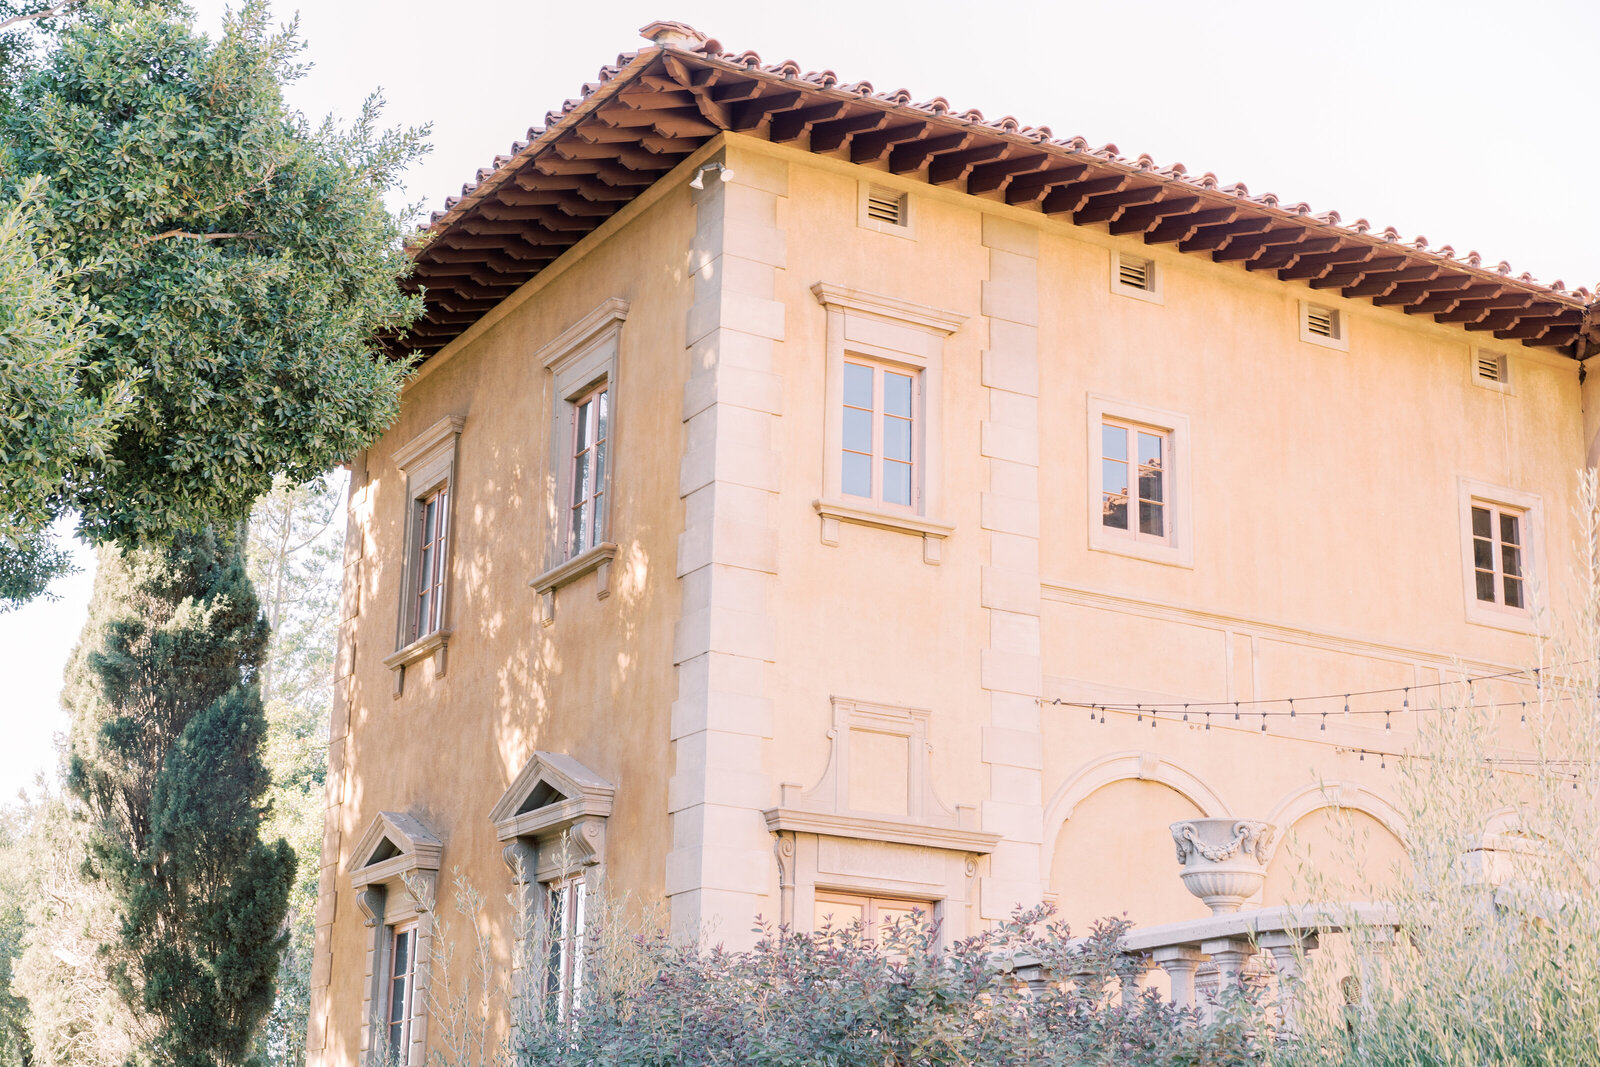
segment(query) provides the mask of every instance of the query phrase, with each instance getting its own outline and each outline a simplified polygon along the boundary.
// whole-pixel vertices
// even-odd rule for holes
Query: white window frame
[[[466,421],[465,416],[449,416],[435,423],[395,452],[393,459],[405,482],[404,547],[395,651],[383,661],[395,674],[394,697],[402,695],[406,668],[432,657],[435,678],[445,675],[447,647],[452,634],[452,563],[458,533],[454,516],[458,494],[458,461],[459,439]],[[443,513],[438,518],[444,524],[443,550],[435,555],[435,566],[441,578],[434,605],[439,624],[423,632],[420,617],[420,571],[423,528],[422,503],[443,489],[445,493]]]
[[[615,473],[621,429],[619,365],[622,327],[630,310],[628,300],[610,298],[535,352],[535,358],[549,375],[551,404],[546,514],[554,516],[546,535],[543,572],[529,582],[541,599],[541,619],[547,625],[554,622],[556,590],[594,572],[597,576],[597,598],[608,597],[610,565],[617,552],[614,499]],[[596,489],[601,501],[595,517],[604,533],[599,543],[583,547],[572,544],[571,511],[574,490],[576,421],[581,401],[603,388],[608,394],[605,472]]]
[[[827,314],[824,394],[822,495],[813,504],[822,521],[822,542],[830,547],[840,544],[840,524],[853,524],[921,536],[924,562],[937,564],[942,557],[942,542],[955,528],[940,518],[943,501],[942,436],[943,395],[942,390],[944,342],[966,318],[960,314],[891,297],[821,282],[811,288]],[[844,495],[842,485],[844,365],[849,361],[917,372],[913,414],[914,432],[913,508],[885,505],[878,500]],[[881,430],[874,426],[875,443]],[[875,486],[882,474],[875,472]]]
[[[858,184],[858,225],[862,228],[892,236],[916,240],[916,214],[914,206],[914,196],[909,188],[881,181],[861,179]],[[895,225],[870,217],[868,209],[869,195],[874,188],[901,195],[904,207],[903,225]]]
[[[581,1005],[584,973],[584,938],[586,929],[589,880],[583,873],[574,873],[540,883],[544,903],[549,953],[541,989],[545,998],[556,997],[555,1014],[558,1019],[565,1019],[574,1007]],[[558,930],[555,903],[559,896],[562,904]],[[559,973],[550,972],[551,963]]]
[[[1548,587],[1544,556],[1544,528],[1542,499],[1537,495],[1462,477],[1459,488],[1460,515],[1459,519],[1464,601],[1467,622],[1523,633],[1539,633],[1538,616],[1541,599]],[[1498,529],[1494,529],[1497,595],[1495,604],[1477,598],[1472,509],[1476,506],[1518,515],[1522,540],[1524,608],[1507,607],[1499,601],[1502,594]]]
[[[1299,336],[1301,341],[1340,351],[1349,351],[1349,318],[1345,310],[1331,302],[1301,299],[1298,308]],[[1310,311],[1312,307],[1322,308],[1331,312],[1334,331],[1334,336],[1324,336],[1311,330],[1309,326]]]
[[[391,1065],[407,1064],[415,1007],[417,956],[420,928],[418,921],[414,919],[386,925],[385,930],[382,973],[384,977],[384,992],[381,1012],[382,1026],[382,1042],[380,1047],[386,1054],[381,1062]],[[402,1014],[398,1022],[394,1018],[394,960],[396,943],[402,934],[409,938],[407,965],[401,1002]],[[391,1032],[397,1024],[402,1029],[398,1044],[393,1042]]]
[[[1189,417],[1180,413],[1122,401],[1099,394],[1089,394],[1087,412],[1087,495],[1088,545],[1091,550],[1129,556],[1158,564],[1193,568],[1193,501],[1190,470],[1192,466]],[[1161,539],[1121,530],[1103,524],[1102,426],[1109,423],[1165,434],[1167,450],[1164,484],[1167,534]],[[1130,512],[1130,526],[1137,526],[1136,509]]]
[[[605,539],[609,492],[606,484],[609,471],[611,381],[606,378],[569,402],[572,432],[568,447],[568,492],[564,502],[567,509],[563,551],[568,560],[602,544]],[[598,468],[598,477],[593,478],[587,495],[579,498],[578,463],[586,454],[592,468]],[[588,509],[582,519],[573,514],[581,508]],[[605,411],[603,433],[601,409]]]
[[[879,904],[898,904],[922,911],[924,923],[938,923],[941,917],[942,901],[918,897],[907,897],[867,890],[830,888],[818,885],[813,896],[812,931],[817,932],[823,928],[818,920],[822,916],[831,916],[830,928],[841,932],[851,924],[847,921],[841,921],[838,915],[826,912],[827,905],[860,906],[862,911],[862,932],[864,936],[881,943],[883,924],[879,914]]]
[[[864,496],[843,489],[842,465],[845,454],[863,454],[847,448],[842,440],[839,461],[841,465],[841,498],[878,509],[901,511],[914,515],[921,514],[923,492],[921,474],[924,465],[926,412],[922,403],[923,373],[920,367],[870,358],[848,352],[844,361],[846,368],[853,365],[869,369],[873,377],[871,409],[861,409],[842,400],[841,419],[844,409],[869,410],[871,415],[871,441],[868,454],[871,492]],[[884,466],[892,461],[885,455],[885,429],[891,416],[886,412],[886,376],[890,374],[909,378],[911,383],[910,486],[910,501],[905,504],[884,500]]]
[[[1110,270],[1109,274],[1110,290],[1119,295],[1141,300],[1159,305],[1164,304],[1163,279],[1164,272],[1158,262],[1152,257],[1113,248],[1110,252],[1109,264]],[[1142,289],[1124,284],[1121,280],[1121,261],[1125,259],[1138,260],[1148,265],[1149,289]]]

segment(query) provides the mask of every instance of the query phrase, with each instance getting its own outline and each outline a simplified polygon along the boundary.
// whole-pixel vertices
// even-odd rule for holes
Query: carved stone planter
[[[1276,827],[1271,824],[1253,820],[1229,818],[1200,818],[1170,824],[1179,862],[1184,865],[1181,876],[1188,890],[1209,906],[1215,915],[1236,912],[1245,900],[1261,889],[1276,836]]]

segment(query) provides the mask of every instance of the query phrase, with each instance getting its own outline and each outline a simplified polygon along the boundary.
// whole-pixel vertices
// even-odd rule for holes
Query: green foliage
[[[422,132],[378,129],[379,100],[370,98],[350,128],[312,124],[286,107],[281,86],[302,74],[294,28],[273,32],[263,0],[246,0],[215,41],[192,29],[190,12],[177,3],[88,0],[66,17],[33,70],[0,96],[0,189],[30,179],[31,207],[4,216],[15,237],[0,231],[0,397],[7,398],[0,445],[4,516],[32,531],[67,510],[77,514],[85,537],[134,544],[205,526],[234,527],[278,476],[305,481],[367,444],[393,419],[407,364],[383,359],[374,339],[404,328],[421,308],[395,284],[411,263],[383,197],[421,150]]]
[[[342,562],[345,479],[339,472],[300,487],[281,482],[255,505],[249,528],[247,566],[273,632],[260,677],[268,721],[264,758],[271,776],[271,816],[262,828],[265,836],[287,839],[298,858],[298,874],[289,898],[289,940],[278,971],[276,1000],[261,1030],[257,1044],[264,1060],[276,1067],[301,1067],[305,1062],[315,910],[320,870],[328,729]]]
[[[43,255],[34,225],[40,181],[33,179],[23,185],[19,200],[8,207],[0,203],[0,484],[6,488],[0,499],[0,609],[23,602],[43,592],[50,579],[65,568],[65,555],[52,544],[46,529],[60,506],[62,490],[79,466],[104,461],[115,420],[130,409],[131,383],[111,375],[98,375],[99,384],[91,387],[87,348],[94,335],[87,300],[73,290],[61,264]]]
[[[67,785],[89,817],[90,872],[110,889],[119,915],[115,938],[102,950],[121,996],[148,1024],[140,1052],[153,1063],[185,1067],[251,1063],[253,1033],[273,1002],[273,981],[284,939],[282,926],[296,861],[287,842],[262,843],[259,833],[269,779],[259,753],[267,727],[255,681],[268,636],[236,544],[208,534],[180,534],[167,549],[103,550],[88,627],[69,671],[68,702],[73,715]]]
[[[115,938],[116,918],[111,896],[103,884],[84,880],[82,868],[88,856],[83,823],[72,818],[62,795],[43,790],[25,799],[16,813],[19,834],[4,858],[15,879],[4,890],[20,903],[27,923],[20,957],[15,961],[13,985],[9,992],[26,1005],[26,1033],[33,1067],[124,1067],[141,1032],[140,1020],[122,1003],[107,971],[97,957],[101,945],[108,944]]]

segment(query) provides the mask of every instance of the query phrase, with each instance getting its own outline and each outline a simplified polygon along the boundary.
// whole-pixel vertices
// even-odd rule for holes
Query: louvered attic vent
[[[1118,256],[1118,280],[1121,285],[1148,292],[1154,289],[1153,281],[1154,266],[1151,260],[1123,255]]]
[[[1505,356],[1501,354],[1482,352],[1477,352],[1475,361],[1477,378],[1482,382],[1488,384],[1504,384],[1508,377],[1508,370]]]
[[[907,196],[878,186],[871,186],[866,193],[866,215],[869,220],[883,224],[902,227],[906,225],[907,205]]]
[[[1316,305],[1307,304],[1305,313],[1306,317],[1305,326],[1308,333],[1331,339],[1339,339],[1339,314],[1336,310]]]

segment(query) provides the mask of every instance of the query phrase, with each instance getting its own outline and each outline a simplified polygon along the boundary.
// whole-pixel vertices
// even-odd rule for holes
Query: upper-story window
[[[607,456],[610,388],[608,381],[603,381],[572,402],[573,445],[572,450],[570,513],[566,554],[569,559],[605,541]]]
[[[838,546],[842,523],[915,535],[923,539],[923,561],[936,565],[953,526],[941,520],[941,387],[944,341],[964,321],[962,315],[892,297],[820,282],[811,289],[827,313],[821,496],[813,504],[821,519],[821,542]]]
[[[549,470],[541,513],[550,515],[542,571],[530,582],[540,598],[540,617],[546,625],[554,623],[556,591],[591,574],[597,575],[592,588],[599,599],[609,596],[610,563],[617,551],[612,511],[619,394],[618,368],[622,328],[630,308],[626,299],[610,298],[541,348],[534,357],[550,374]]]
[[[395,695],[402,693],[405,671],[425,658],[433,658],[435,677],[444,674],[446,645],[451,632],[450,569],[453,544],[458,442],[466,419],[458,415],[440,420],[396,451],[393,458],[404,479],[407,507],[404,530],[401,596],[395,651],[384,661],[395,673]]]
[[[1132,424],[1108,418],[1102,421],[1101,436],[1102,507],[1101,518],[1103,526],[1136,538],[1167,544],[1170,538],[1168,515],[1170,496],[1167,480],[1166,458],[1171,452],[1171,431]]]
[[[1535,631],[1536,589],[1543,587],[1543,569],[1539,557],[1542,540],[1542,503],[1538,495],[1462,478],[1460,484],[1461,531],[1466,615],[1470,622],[1527,632]]]
[[[1475,593],[1478,601],[1518,610],[1526,610],[1524,547],[1524,519],[1521,510],[1484,502],[1475,502],[1471,509],[1471,523]]]
[[[1134,556],[1155,562],[1191,566],[1193,558],[1189,468],[1188,419],[1184,415],[1093,395],[1089,396],[1089,542],[1092,549]]]
[[[914,509],[918,508],[917,438],[919,427],[920,370],[847,358],[844,365],[843,436],[841,455],[841,487],[844,494],[887,506]]]
[[[384,1063],[392,1065],[406,1064],[409,1050],[414,988],[417,924],[412,922],[388,927],[386,986],[384,1010]]]
[[[449,487],[446,483],[416,501],[417,515],[415,521],[417,540],[414,570],[417,581],[417,604],[413,614],[411,638],[415,640],[436,632],[442,626],[442,617],[449,507]]]

